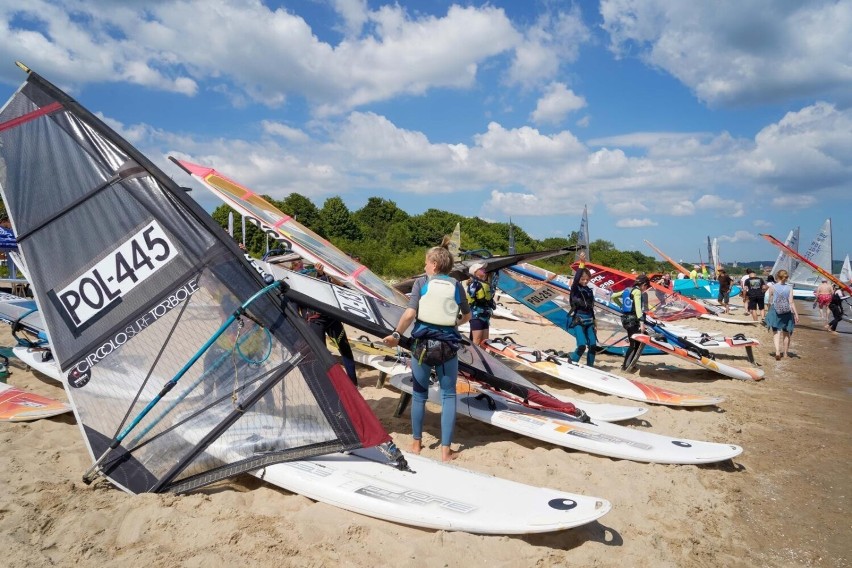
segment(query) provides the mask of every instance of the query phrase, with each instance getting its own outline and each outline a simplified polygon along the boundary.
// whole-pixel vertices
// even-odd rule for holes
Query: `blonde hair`
[[[775,275],[776,282],[777,281],[778,281],[783,284],[788,279],[789,275],[787,271],[783,269],[778,271]]]
[[[454,262],[451,254],[446,246],[437,246],[429,249],[426,253],[426,260],[434,262],[435,266],[436,272],[440,274],[449,274],[453,267]]]

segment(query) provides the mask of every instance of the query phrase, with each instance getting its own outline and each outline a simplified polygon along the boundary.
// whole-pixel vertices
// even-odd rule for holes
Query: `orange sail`
[[[648,240],[644,240],[644,242],[662,257],[667,261],[676,269],[683,274],[689,278],[691,272],[681,265],[665,254]]]

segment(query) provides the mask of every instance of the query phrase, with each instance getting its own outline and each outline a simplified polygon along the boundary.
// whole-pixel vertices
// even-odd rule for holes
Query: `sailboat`
[[[792,274],[794,269],[798,263],[794,258],[782,251],[780,251],[772,268],[770,274],[774,275],[780,270],[786,270],[788,274]],[[793,250],[798,252],[798,246],[800,230],[800,226],[791,230],[784,242],[785,246]]]
[[[852,283],[852,265],[850,265],[850,256],[847,254],[844,260],[841,271],[839,277],[840,281],[848,285],[848,284]]]
[[[813,299],[814,291],[822,279],[835,284],[846,292],[852,294],[852,287],[832,274],[832,252],[831,219],[828,218],[804,255],[787,246],[771,235],[761,234],[764,238],[776,246],[784,253],[799,261],[799,265],[794,269],[789,280],[793,285],[794,297],[801,299]]]
[[[794,297],[798,299],[812,299],[816,288],[823,279],[834,283],[849,290],[849,285],[845,285],[832,274],[832,240],[831,219],[828,217],[804,254],[799,253],[791,247],[779,241],[770,235],[761,235],[780,248],[782,252],[799,261],[797,266],[790,273],[789,281],[793,286]]]
[[[56,374],[63,383],[93,463],[83,477],[88,483],[101,476],[126,492],[185,492],[246,472],[257,472],[272,483],[351,510],[418,526],[488,533],[519,533],[558,530],[597,519],[610,509],[608,501],[501,480],[409,456],[417,469],[413,470],[342,369],[295,311],[286,286],[257,270],[223,229],[165,173],[89,111],[45,79],[20,64],[28,79],[0,110],[0,189],[30,273],[34,298],[48,336]],[[493,487],[487,495],[525,493],[524,499],[463,501],[485,484]],[[452,503],[452,507],[428,507],[430,503]]]

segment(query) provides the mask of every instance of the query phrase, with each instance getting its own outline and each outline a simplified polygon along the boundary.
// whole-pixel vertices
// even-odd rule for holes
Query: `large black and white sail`
[[[223,230],[161,170],[86,109],[37,74],[29,71],[26,81],[0,111],[0,189],[29,269],[32,289],[83,435],[100,471],[117,485],[131,492],[185,490],[272,463],[382,443],[390,439],[343,372],[275,290],[260,294],[265,282]],[[228,429],[238,422],[241,433],[256,426],[256,436],[227,437]],[[223,450],[219,441],[233,438],[241,441]]]

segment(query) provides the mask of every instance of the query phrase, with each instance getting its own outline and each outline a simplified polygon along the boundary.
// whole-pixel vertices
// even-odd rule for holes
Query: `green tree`
[[[307,198],[297,193],[292,193],[281,201],[276,201],[266,196],[262,196],[272,203],[279,209],[286,214],[294,218],[301,224],[315,231],[320,225],[320,213],[316,205]]]
[[[343,201],[338,195],[327,199],[319,213],[319,227],[326,238],[333,239],[342,239],[348,241],[356,241],[361,239],[363,235],[358,225],[353,218],[350,212]]]
[[[370,197],[366,205],[354,213],[353,217],[358,224],[363,234],[370,239],[380,240],[384,238],[386,232],[393,223],[407,220],[410,215],[398,208],[395,202],[381,198],[375,197]]]

